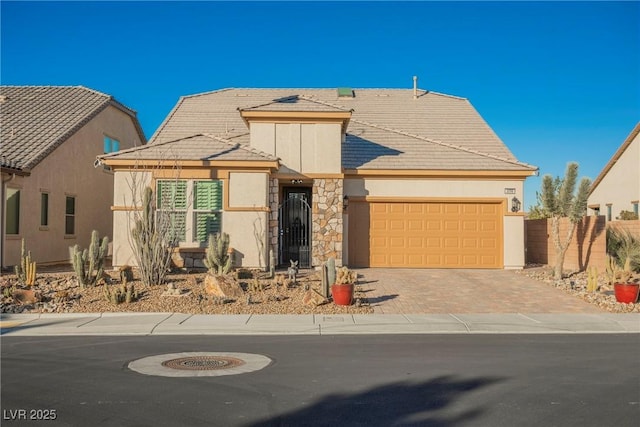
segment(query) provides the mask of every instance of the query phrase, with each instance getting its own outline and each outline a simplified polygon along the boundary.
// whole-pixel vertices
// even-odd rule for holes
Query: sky
[[[33,2],[0,1],[0,83],[4,85],[82,85],[114,96],[118,101],[135,110],[148,139],[182,96],[229,87],[283,88],[411,88],[416,74],[421,89],[467,98],[519,160],[540,167],[540,176],[526,179],[524,209],[535,203],[543,175],[562,176],[569,161],[578,161],[580,176],[595,178],[640,119],[640,1],[615,2],[273,2],[148,2]]]

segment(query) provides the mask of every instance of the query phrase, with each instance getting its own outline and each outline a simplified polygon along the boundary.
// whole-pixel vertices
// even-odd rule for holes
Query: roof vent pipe
[[[417,82],[418,78],[417,76],[413,76],[413,99],[417,99]]]

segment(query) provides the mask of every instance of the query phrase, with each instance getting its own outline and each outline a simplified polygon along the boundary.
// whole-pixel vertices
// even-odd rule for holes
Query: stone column
[[[268,237],[269,235],[268,249],[273,250],[274,255],[277,264],[278,260],[278,243],[279,229],[278,224],[279,220],[278,216],[279,200],[279,182],[277,178],[271,178],[269,181],[269,205],[270,209],[269,218],[269,225],[268,223],[269,230]]]
[[[331,257],[335,259],[337,267],[342,265],[343,223],[342,219],[343,209],[343,179],[323,178],[314,180],[313,184],[312,207],[312,266],[318,266]]]

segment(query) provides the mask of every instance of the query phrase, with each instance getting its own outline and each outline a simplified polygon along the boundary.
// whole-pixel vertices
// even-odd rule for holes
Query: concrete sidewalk
[[[326,335],[351,334],[535,334],[568,333],[640,333],[640,313],[616,314],[522,314],[518,313],[496,314],[418,314],[326,315],[195,315],[175,313],[77,313],[73,314],[0,314],[0,327],[2,336],[129,335]]]

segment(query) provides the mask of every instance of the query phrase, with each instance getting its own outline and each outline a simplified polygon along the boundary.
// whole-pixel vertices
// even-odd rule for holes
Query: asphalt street
[[[195,336],[107,336],[23,337],[2,336],[1,345],[2,426],[394,426],[637,426],[640,419],[640,334],[506,335],[478,335]],[[224,376],[174,378],[141,374],[128,368],[129,362],[149,356],[181,352],[234,352],[260,354],[272,359],[271,364],[255,372]]]

